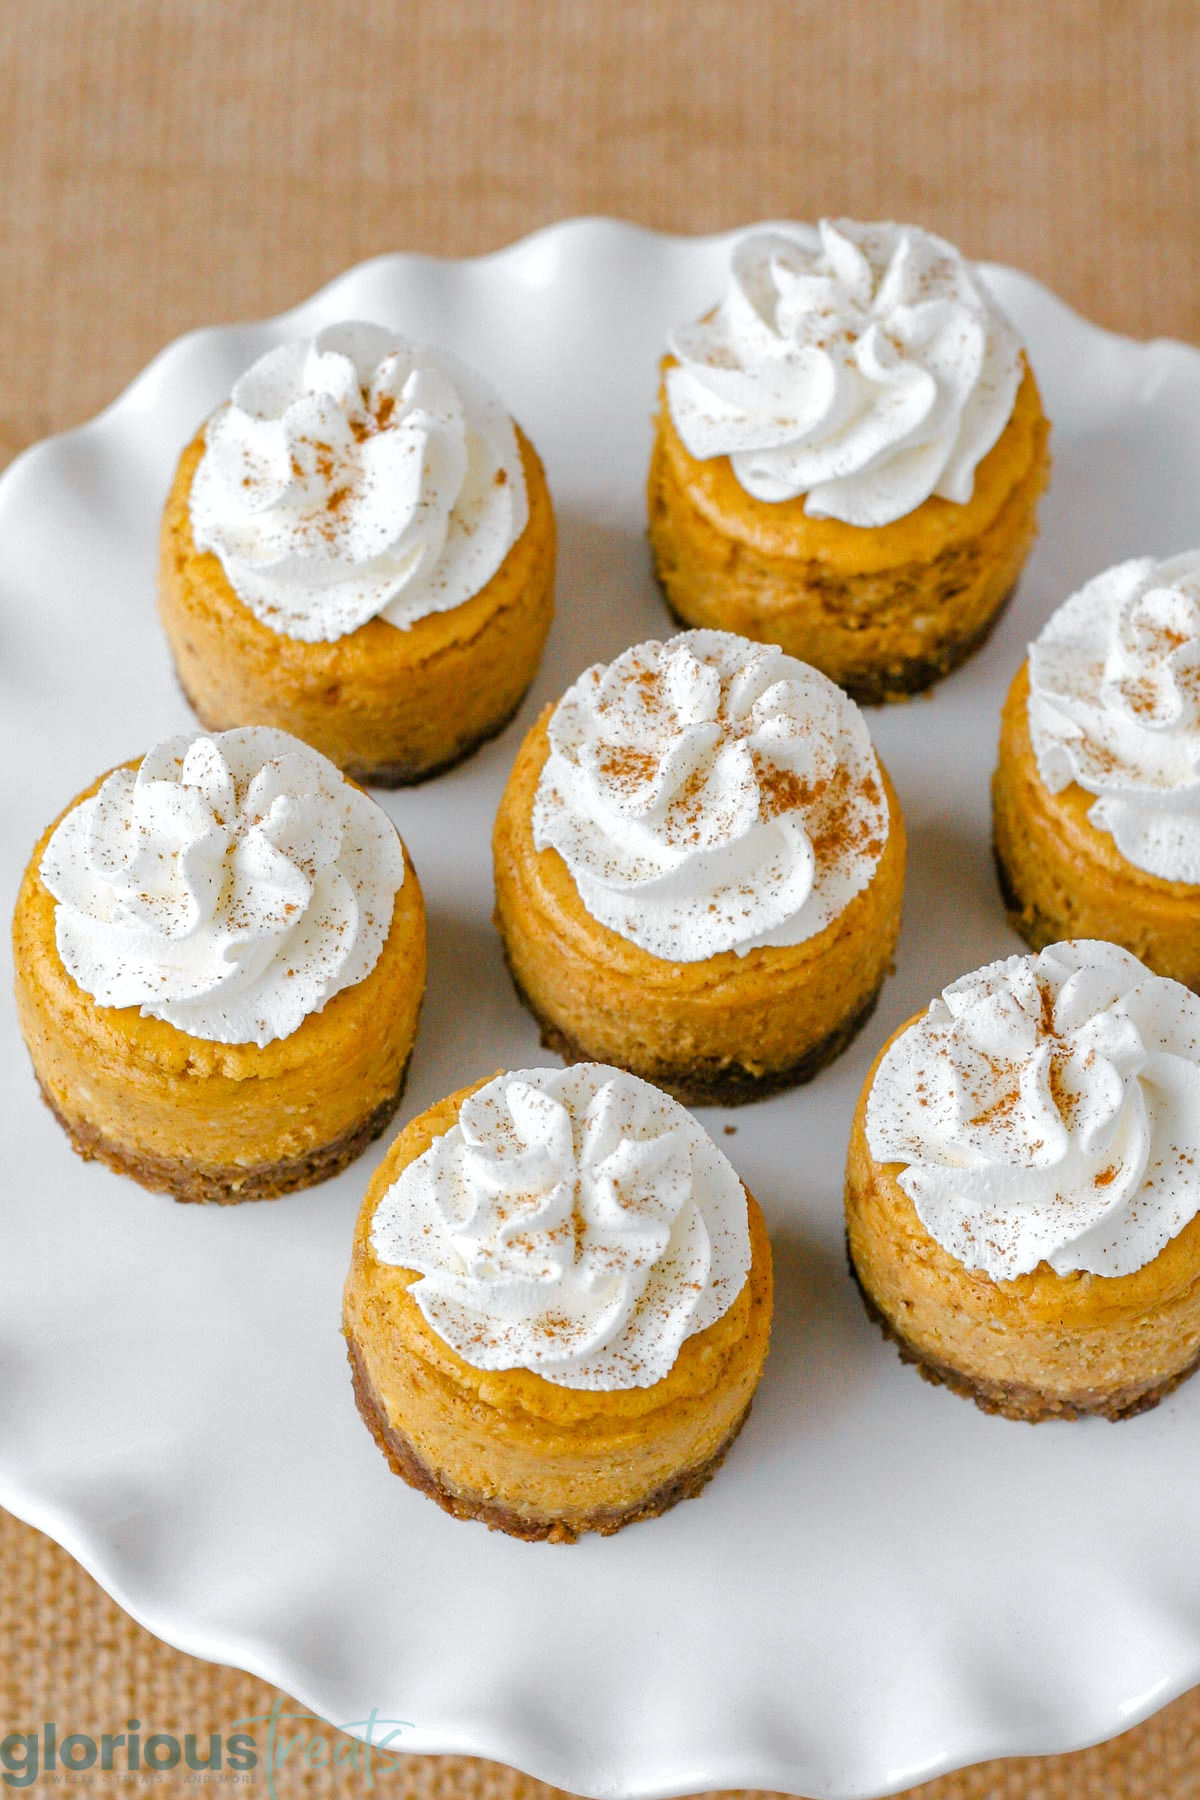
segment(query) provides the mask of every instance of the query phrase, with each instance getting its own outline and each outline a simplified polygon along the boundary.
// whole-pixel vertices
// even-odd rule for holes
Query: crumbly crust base
[[[1036,906],[1023,901],[1017,891],[997,840],[993,833],[992,851],[998,886],[1010,926],[1036,953],[1061,940],[1064,935],[1063,922],[1052,920]]]
[[[1052,1419],[1072,1420],[1093,1415],[1115,1422],[1152,1409],[1200,1368],[1200,1353],[1174,1375],[1146,1387],[1130,1386],[1110,1392],[1086,1389],[1068,1398],[1051,1395],[1034,1387],[971,1377],[917,1349],[882,1312],[861,1281],[847,1240],[847,1257],[850,1273],[868,1316],[897,1348],[901,1361],[915,1366],[921,1377],[933,1385],[943,1385],[957,1394],[974,1402],[983,1412],[1033,1424]]]
[[[932,687],[973,657],[990,638],[1014,597],[1018,585],[1014,581],[979,628],[962,638],[944,640],[935,653],[926,656],[892,661],[885,667],[858,675],[843,673],[838,684],[859,706],[901,704]],[[675,608],[660,575],[658,581],[668,613],[681,630],[693,629],[692,624]]]
[[[659,1087],[687,1106],[719,1105],[733,1107],[758,1101],[781,1091],[808,1083],[843,1053],[872,1015],[891,968],[885,968],[876,987],[856,1010],[797,1059],[786,1065],[756,1073],[738,1064],[706,1066],[657,1064],[654,1068],[630,1070]],[[570,1064],[596,1060],[592,1052],[541,1014],[514,972],[506,950],[505,959],[518,999],[538,1024],[541,1044]]]
[[[478,750],[501,734],[517,715],[529,690],[527,686],[503,715],[485,728],[459,745],[449,756],[429,765],[403,760],[368,765],[358,764],[345,766],[341,772],[360,786],[393,789],[417,785],[448,772],[470,758]],[[226,729],[207,716],[189,692],[176,664],[175,669],[177,683],[189,708],[206,732]]]
[[[371,1386],[357,1345],[350,1339],[347,1347],[357,1408],[393,1472],[456,1518],[481,1522],[488,1527],[529,1542],[573,1543],[588,1532],[608,1536],[628,1525],[660,1515],[679,1502],[697,1496],[719,1468],[750,1413],[751,1401],[717,1450],[698,1467],[682,1471],[641,1500],[626,1509],[601,1508],[571,1520],[522,1513],[500,1502],[453,1490],[422,1462],[410,1442],[387,1420]]]
[[[251,1167],[206,1168],[190,1162],[125,1150],[85,1122],[67,1118],[38,1079],[42,1099],[65,1132],[77,1154],[85,1161],[96,1160],[152,1191],[169,1194],[178,1202],[224,1204],[271,1199],[333,1178],[359,1156],[384,1131],[400,1104],[409,1071],[407,1061],[395,1090],[352,1129],[299,1157]]]

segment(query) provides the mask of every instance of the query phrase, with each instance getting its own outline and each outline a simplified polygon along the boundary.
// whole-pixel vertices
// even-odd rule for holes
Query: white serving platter
[[[905,1369],[867,1320],[845,1270],[840,1192],[848,1124],[863,1073],[882,1038],[956,974],[1013,948],[991,872],[987,794],[1002,695],[1039,623],[1087,575],[1129,554],[1180,552],[1200,539],[1200,353],[1172,343],[1136,344],[1096,329],[1022,274],[991,268],[995,290],[1025,336],[1053,424],[1054,473],[1038,545],[1013,607],[988,647],[929,698],[869,716],[909,819],[910,873],[898,968],[860,1041],[810,1087],[733,1113],[701,1113],[765,1208],[778,1264],[774,1343],[750,1423],[707,1493],[659,1520],[571,1547],[524,1545],[449,1518],[390,1474],[354,1410],[338,1315],[352,1222],[380,1146],[334,1182],[273,1204],[185,1208],[75,1158],[37,1095],[9,1001],[0,1010],[0,1502],[65,1545],[133,1616],[179,1648],[264,1675],[331,1722],[407,1721],[393,1748],[492,1756],[580,1794],[635,1800],[722,1787],[757,1787],[848,1799],[883,1794],[985,1756],[1071,1748],[1122,1730],[1200,1679],[1200,1380],[1134,1421],[1029,1427],[989,1417]],[[468,764],[429,785],[384,798],[414,856],[430,911],[430,985],[402,1120],[477,1075],[546,1059],[508,984],[491,920],[490,823],[510,762],[528,722],[588,663],[671,628],[651,577],[642,499],[658,360],[668,324],[696,314],[719,292],[731,237],[676,240],[600,219],[558,225],[493,256],[459,263],[390,255],[351,271],[282,319],[196,332],[168,348],[98,420],[24,453],[0,481],[0,888],[9,906],[37,832],[96,773],[190,723],[156,623],[153,588],[158,515],[178,451],[242,368],[272,343],[348,315],[377,319],[447,344],[490,375],[544,456],[562,530],[557,617],[541,674],[516,723]]]

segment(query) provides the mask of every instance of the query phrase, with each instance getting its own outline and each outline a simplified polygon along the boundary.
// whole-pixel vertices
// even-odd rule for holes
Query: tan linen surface
[[[279,310],[358,259],[393,248],[474,254],[565,215],[606,211],[677,231],[712,231],[763,216],[910,217],[956,238],[970,253],[1022,265],[1100,322],[1139,335],[1200,336],[1200,9],[1194,0],[962,0],[957,4],[817,0],[616,4],[522,0],[443,3],[175,0],[1,0],[0,30],[0,459],[103,406],[163,343],[192,326]],[[177,1655],[138,1629],[47,1539],[0,1515],[0,1732],[58,1719],[62,1731],[120,1730],[133,1708],[149,1730],[207,1733],[269,1709],[273,1693],[260,1682]],[[918,1790],[923,1796],[1179,1800],[1200,1794],[1200,1695],[1191,1695],[1111,1745],[1074,1756],[987,1765]],[[551,1791],[492,1765],[418,1757],[374,1778],[385,1794],[544,1799]],[[275,1778],[279,1796],[364,1793],[362,1772],[285,1768]]]
[[[276,1800],[355,1800],[367,1792],[365,1770],[331,1765],[336,1737],[310,1718],[307,1728],[297,1704],[249,1675],[179,1654],[143,1631],[53,1542],[0,1511],[0,1730],[40,1731],[43,1721],[57,1721],[60,1741],[69,1731],[93,1736],[123,1731],[131,1715],[141,1722],[143,1739],[151,1733],[196,1734],[200,1757],[206,1755],[209,1733],[227,1736],[237,1721],[266,1719],[273,1702],[295,1717],[277,1724],[280,1744],[293,1735],[300,1741],[272,1777]],[[1073,1755],[991,1762],[910,1790],[912,1800],[1200,1800],[1200,1698],[1200,1692],[1184,1698],[1117,1740]],[[384,1800],[554,1800],[560,1791],[494,1764],[460,1757],[380,1757],[370,1774]],[[216,1775],[195,1778],[187,1793],[213,1800],[231,1792],[272,1800],[262,1766],[241,1786],[229,1790]],[[139,1794],[137,1778],[95,1777],[100,1796]],[[302,1768],[297,1760],[320,1735],[327,1744],[324,1767]],[[255,1739],[265,1751],[266,1727],[258,1725]],[[153,1791],[161,1793],[173,1777],[159,1776]],[[340,1740],[343,1755],[354,1754],[348,1740]],[[91,1778],[80,1774],[67,1792]]]

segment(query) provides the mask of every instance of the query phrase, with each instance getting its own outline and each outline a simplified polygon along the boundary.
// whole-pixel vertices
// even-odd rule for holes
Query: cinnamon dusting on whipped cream
[[[1128,863],[1162,879],[1200,886],[1200,550],[1162,561],[1142,557],[1114,566],[1093,578],[1054,613],[1029,651],[1029,728],[1039,774],[1051,794],[1075,784],[1096,797],[1087,815],[1095,829],[1109,834]]]
[[[1075,941],[991,964],[955,982],[891,1044],[876,1073],[866,1107],[866,1142],[877,1161],[900,1164],[896,1178],[929,1233],[964,1265],[1005,1281],[1045,1263],[1060,1274],[1081,1270],[1104,1276],[1124,1276],[1150,1261],[1200,1211],[1200,1189],[1194,1171],[1200,1148],[1200,999],[1176,982],[1154,975],[1126,951],[1099,941]]]
[[[288,1036],[337,993],[365,978],[380,958],[405,870],[403,847],[388,816],[323,756],[282,731],[246,726],[229,732],[168,739],[147,753],[136,770],[119,768],[61,819],[42,856],[40,876],[55,899],[56,946],[69,975],[102,1006],[133,1006],[198,1039],[260,1046]]]
[[[733,247],[727,293],[711,313],[671,334],[666,390],[670,414],[686,448],[698,460],[727,455],[738,483],[757,500],[775,503],[803,497],[805,512],[869,529],[909,515],[933,494],[960,504],[971,500],[977,467],[1001,435],[1013,411],[1022,371],[1020,343],[980,274],[952,245],[913,226],[825,219],[815,228],[753,233]]]
[[[675,961],[697,961],[729,949],[742,953],[760,945],[799,943],[821,931],[869,881],[886,845],[889,812],[877,761],[859,709],[821,673],[777,650],[722,632],[694,631],[635,646],[610,665],[588,669],[557,705],[548,727],[551,750],[539,781],[534,810],[534,844],[562,854],[589,914],[653,954]]]
[[[403,630],[426,615],[460,606],[487,585],[526,526],[528,506],[520,448],[513,424],[497,395],[479,375],[439,348],[414,344],[381,326],[349,322],[269,352],[240,377],[227,404],[210,420],[188,503],[196,547],[216,554],[235,593],[263,624],[305,642],[332,642],[377,617]]]
[[[560,1386],[601,1390],[649,1386],[669,1374],[684,1340],[719,1319],[741,1291],[751,1262],[746,1193],[727,1159],[683,1107],[643,1080],[604,1065],[582,1063],[563,1070],[531,1069],[499,1076],[464,1100],[457,1123],[403,1170],[377,1207],[371,1226],[371,1248],[380,1260],[421,1274],[408,1291],[431,1327],[472,1366],[483,1369],[525,1368]]]

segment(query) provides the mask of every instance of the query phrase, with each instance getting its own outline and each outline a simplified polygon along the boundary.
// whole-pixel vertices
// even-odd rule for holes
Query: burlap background
[[[104,405],[163,342],[194,325],[279,310],[355,260],[394,247],[462,254],[488,249],[562,215],[607,211],[680,232],[716,229],[766,215],[910,216],[957,239],[969,252],[1021,264],[1101,322],[1138,335],[1200,336],[1200,7],[1195,0],[745,0],[740,6],[716,0],[491,0],[423,6],[386,0],[0,0],[0,459]],[[53,1544],[0,1514],[0,1733],[54,1719],[78,1733],[119,1729],[131,1711],[156,1730],[205,1733],[269,1709],[272,1692],[253,1679],[178,1656],[139,1630]],[[1177,1800],[1200,1795],[1200,1693],[1108,1746],[1071,1757],[991,1764],[918,1790],[922,1796]],[[375,1776],[380,1792],[460,1800],[547,1800],[550,1790],[487,1764],[417,1757]],[[364,1792],[362,1774],[284,1769],[275,1780],[280,1797]]]

